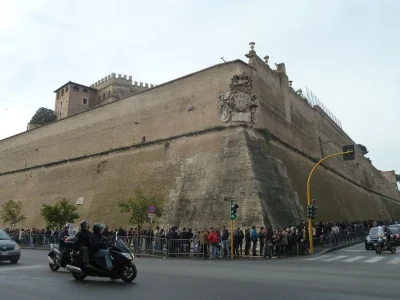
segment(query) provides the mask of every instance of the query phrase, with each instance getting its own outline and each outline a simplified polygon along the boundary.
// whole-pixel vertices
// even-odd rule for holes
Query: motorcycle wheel
[[[381,246],[376,246],[376,252],[377,254],[381,254],[382,253],[382,249]]]
[[[50,270],[54,272],[58,271],[59,267],[55,264],[53,264],[49,262],[49,266]]]
[[[121,279],[125,282],[131,282],[136,278],[137,274],[137,269],[135,265],[133,264],[126,264],[122,269],[120,275]]]
[[[393,247],[390,249],[391,253],[396,253],[396,247]]]

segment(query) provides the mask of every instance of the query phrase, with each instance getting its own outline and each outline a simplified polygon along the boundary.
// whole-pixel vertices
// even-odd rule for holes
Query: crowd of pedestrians
[[[308,224],[305,222],[296,226],[290,225],[280,228],[265,227],[235,228],[232,234],[228,228],[207,228],[197,229],[185,228],[181,229],[177,226],[173,226],[167,230],[158,226],[154,229],[150,228],[132,227],[125,229],[121,227],[117,229],[106,228],[105,235],[111,239],[116,238],[125,240],[135,253],[175,256],[191,256],[213,259],[217,258],[230,257],[232,251],[235,256],[272,256],[283,257],[287,255],[304,255],[309,253],[309,243]],[[365,236],[371,227],[394,224],[395,220],[367,220],[361,221],[315,222],[312,229],[314,244],[318,247],[323,247],[327,245],[334,245],[340,243],[342,239],[346,239]],[[22,246],[31,247],[49,247],[50,243],[57,243],[59,230],[52,229],[23,228],[19,229],[6,229],[10,235]],[[231,238],[233,238],[233,250],[231,246]]]

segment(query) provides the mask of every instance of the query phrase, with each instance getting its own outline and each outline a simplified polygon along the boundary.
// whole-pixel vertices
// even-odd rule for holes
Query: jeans
[[[212,258],[216,258],[216,254],[217,246],[216,244],[210,244],[210,257]]]
[[[103,257],[105,260],[107,269],[110,269],[112,267],[112,263],[110,255],[108,250],[102,249],[100,250],[94,254],[94,257],[98,258]]]
[[[254,242],[253,240],[253,250],[252,248],[253,256],[255,256],[256,255],[257,241],[256,239]]]
[[[227,257],[230,257],[229,242],[229,240],[223,240],[222,243],[223,241],[222,246],[223,244],[223,249],[226,249],[227,253]],[[222,254],[224,254],[223,251]]]

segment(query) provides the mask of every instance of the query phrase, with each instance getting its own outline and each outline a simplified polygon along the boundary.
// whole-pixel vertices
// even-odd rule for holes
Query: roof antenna
[[[226,62],[224,59],[224,57],[221,57],[221,60],[223,60],[225,64]]]

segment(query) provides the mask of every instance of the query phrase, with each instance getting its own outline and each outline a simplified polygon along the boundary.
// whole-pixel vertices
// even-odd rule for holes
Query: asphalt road
[[[151,299],[174,300],[187,299],[191,300],[202,299],[213,300],[274,299],[278,300],[285,299],[319,299],[361,299],[365,300],[376,299],[400,299],[400,290],[398,286],[400,265],[387,262],[396,258],[400,258],[400,254],[385,253],[380,256],[385,258],[372,264],[363,262],[377,256],[374,251],[365,251],[362,244],[329,254],[331,258],[341,256],[341,258],[330,260],[325,255],[311,261],[304,257],[265,260],[261,259],[233,261],[225,260],[214,261],[210,260],[162,259],[137,258],[138,276],[132,284],[98,278],[88,278],[81,282],[75,281],[69,272],[60,270],[54,273],[49,270],[46,257],[48,251],[32,250],[24,250],[19,265],[0,263],[0,300],[31,299],[39,300],[70,299],[76,300],[85,299]],[[343,262],[357,256],[364,256],[366,258]]]

